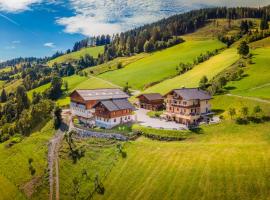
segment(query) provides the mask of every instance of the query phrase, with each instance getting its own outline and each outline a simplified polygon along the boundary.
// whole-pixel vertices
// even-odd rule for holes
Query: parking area
[[[147,115],[147,112],[149,112],[149,110],[147,110],[139,108],[135,112],[137,116],[137,120],[139,124],[143,126],[155,128],[159,129],[176,130],[186,130],[187,128],[185,125],[176,123],[177,122],[167,121],[163,119],[156,118],[152,118]]]

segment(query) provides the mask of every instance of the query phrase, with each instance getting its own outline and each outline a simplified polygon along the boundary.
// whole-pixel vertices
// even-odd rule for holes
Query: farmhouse
[[[116,125],[127,122],[132,121],[132,112],[134,108],[128,101],[128,95],[119,89],[98,89],[94,90],[76,90],[70,94],[71,99],[70,108],[72,115],[77,117],[81,123],[87,124],[87,125],[91,126],[95,125],[106,128],[111,128]]]
[[[165,95],[166,99],[165,101],[166,105],[166,110],[165,115],[168,120],[176,121],[176,122],[188,125],[193,125],[205,119],[208,119],[208,116],[213,113],[211,113],[211,106],[209,102],[212,98],[210,94],[198,88],[184,88],[180,89],[177,89],[173,90],[167,94]]]
[[[162,94],[156,93],[150,93],[148,94],[142,94],[137,97],[139,101],[138,103],[140,108],[143,108],[149,110],[155,111],[163,109],[164,105],[164,98],[160,95]]]

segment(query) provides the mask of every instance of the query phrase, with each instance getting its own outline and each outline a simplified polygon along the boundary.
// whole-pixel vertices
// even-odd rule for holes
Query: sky
[[[270,4],[270,0],[174,0],[0,0],[0,61],[18,57],[39,57],[50,56],[57,51],[64,51],[72,47],[74,43],[88,36],[93,36],[103,34],[112,34],[127,30],[145,24],[156,21],[162,18],[187,11],[204,7],[219,6],[251,6],[256,7],[263,6]]]

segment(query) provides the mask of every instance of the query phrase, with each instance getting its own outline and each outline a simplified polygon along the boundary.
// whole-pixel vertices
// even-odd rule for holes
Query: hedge
[[[141,126],[137,124],[136,124],[132,126],[132,131],[137,134],[140,134],[148,138],[156,140],[165,141],[176,141],[183,140],[187,138],[188,138],[191,133],[190,131],[186,130],[187,131],[171,130],[157,129]]]

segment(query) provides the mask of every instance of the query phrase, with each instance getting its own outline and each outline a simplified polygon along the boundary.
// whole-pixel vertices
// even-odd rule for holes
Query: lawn
[[[40,132],[33,133],[32,135],[26,138],[19,143],[9,148],[6,147],[7,142],[0,144],[0,195],[1,193],[0,199],[6,199],[4,200],[13,199],[27,199],[27,194],[31,194],[33,191],[32,199],[40,199],[41,197],[44,199],[48,199],[48,185],[46,177],[47,161],[47,147],[49,139],[53,136],[54,130],[50,121]],[[34,159],[32,164],[36,171],[35,176],[30,175],[28,160],[30,158]]]
[[[82,56],[86,56],[84,55],[88,54],[96,58],[98,57],[98,54],[103,53],[104,49],[104,46],[98,46],[96,47],[92,47],[84,48],[79,51],[74,52],[67,54],[64,55],[56,58],[48,62],[48,65],[51,66],[55,63],[62,63],[71,62],[77,60]]]
[[[135,141],[130,142],[126,146],[127,158],[118,162],[104,182],[105,194],[101,195],[96,194],[94,199],[104,199],[108,200],[113,199],[156,199],[182,199],[229,200],[233,199],[258,200],[264,200],[269,199],[270,193],[270,167],[270,123],[242,125],[237,125],[228,118],[218,125],[203,126],[200,135],[193,134],[189,139],[179,142],[165,142],[155,141],[142,137]],[[258,103],[250,100],[241,100],[235,97],[219,96],[213,100],[213,108],[221,110],[226,110],[232,106],[239,106],[244,105],[252,108]],[[265,109],[265,113],[270,114],[270,109],[268,105],[259,104]]]
[[[151,55],[152,54],[141,53],[133,56],[127,57],[119,57],[114,59],[114,60],[107,62],[103,64],[92,67],[87,68],[82,71],[86,71],[89,75],[98,75],[106,72],[109,71],[118,70],[117,66],[120,62],[122,65],[122,67],[124,67],[130,64],[146,57]]]
[[[73,161],[69,155],[69,151],[67,143],[64,141],[60,151],[60,159],[59,163],[60,171],[60,199],[90,199],[89,196],[94,189],[94,180],[97,174],[101,181],[103,181],[105,176],[110,172],[110,170],[119,159],[122,159],[119,154],[117,150],[116,146],[119,142],[111,140],[101,139],[95,139],[91,139],[81,140],[76,140],[75,143],[77,148],[82,147],[85,151],[85,155],[74,164]],[[75,187],[73,181],[75,179],[79,180],[79,194],[74,195]]]
[[[144,91],[144,93],[154,92],[158,92],[162,94],[164,94],[175,88],[188,87],[198,87],[199,82],[201,78],[205,75],[210,80],[217,74],[233,64],[234,63],[239,59],[239,57],[235,48],[230,48],[215,56],[211,58],[207,61],[200,64],[196,66],[191,70],[182,75],[167,80],[153,86]]]
[[[0,79],[0,88],[2,88],[4,86],[5,82],[6,81],[1,81]]]
[[[229,83],[228,86],[229,87],[233,88],[233,90],[229,91],[233,94],[235,94],[243,96],[249,96],[261,98],[270,99],[270,64],[269,66],[270,60],[270,50],[269,46],[264,48],[258,48],[252,51],[254,55],[253,62],[255,64],[249,64],[245,71],[246,76],[242,80]],[[256,43],[256,45],[260,44],[261,43]],[[267,44],[266,42],[265,45]]]
[[[194,58],[205,52],[210,51],[224,47],[224,44],[216,40],[207,39],[209,40],[189,40],[183,43],[167,49],[153,53],[153,54],[130,64],[124,68],[119,70],[108,72],[99,76],[118,85],[124,86],[128,82],[130,86],[134,89],[142,89],[148,84],[160,81],[171,76],[176,76],[176,66],[178,66],[180,62],[187,63],[192,63]]]

